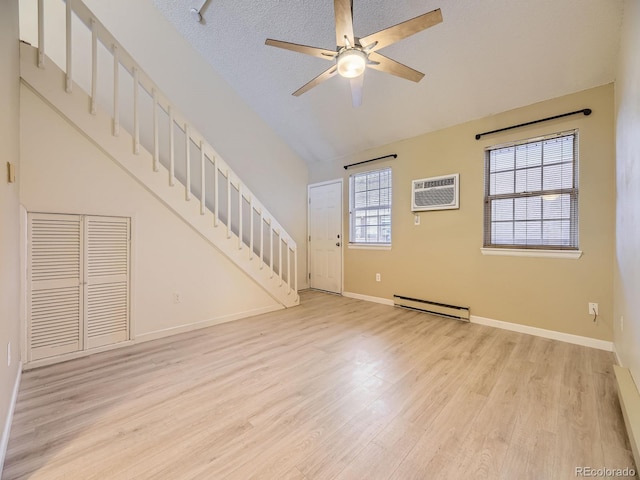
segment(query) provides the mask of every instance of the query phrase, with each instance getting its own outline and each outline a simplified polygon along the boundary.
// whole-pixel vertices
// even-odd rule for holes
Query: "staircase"
[[[206,140],[171,103],[155,84],[83,3],[78,0],[67,0],[58,7],[64,10],[64,25],[59,25],[61,44],[51,48],[60,54],[54,62],[45,49],[45,39],[51,40],[51,34],[44,36],[46,15],[55,14],[52,0],[38,0],[38,48],[21,43],[21,77],[26,84],[64,116],[136,180],[233,262],[283,306],[290,307],[299,304],[297,289],[297,250],[295,241],[291,237]],[[90,71],[90,77],[82,78],[82,73]],[[91,68],[73,68],[78,65]],[[77,42],[89,43],[78,46]]]

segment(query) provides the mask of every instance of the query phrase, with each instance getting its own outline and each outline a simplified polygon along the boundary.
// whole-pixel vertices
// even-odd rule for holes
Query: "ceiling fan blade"
[[[351,46],[354,46],[353,17],[352,18],[353,5],[352,0],[334,0],[334,6],[336,30],[336,46],[341,47],[346,46],[345,37],[346,36]]]
[[[367,65],[368,67],[406,79],[415,82],[419,82],[424,76],[424,74],[405,65],[382,55],[376,52],[369,53],[369,60],[377,63],[371,63]]]
[[[332,60],[336,57],[337,52],[320,48],[307,46],[293,43],[270,39],[266,39],[265,45],[276,47],[321,58],[328,60]]]
[[[364,48],[378,41],[378,43],[370,49],[373,51],[378,50],[399,41],[412,35],[442,22],[442,16],[440,8],[427,13],[372,34],[360,39],[360,43]]]
[[[352,103],[353,107],[359,107],[362,102],[362,92],[363,88],[364,74],[362,74],[357,77],[350,79],[350,83],[352,99]]]
[[[295,96],[299,96],[306,92],[312,88],[327,80],[337,73],[337,68],[334,64],[328,69],[326,70],[309,82],[300,88],[291,95]]]

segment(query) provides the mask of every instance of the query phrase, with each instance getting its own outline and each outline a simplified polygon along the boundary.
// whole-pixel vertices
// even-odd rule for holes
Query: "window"
[[[391,206],[392,200],[391,167],[379,170],[350,175],[350,242],[358,244],[372,244],[391,245]]]
[[[577,130],[487,149],[485,169],[485,223],[484,246],[498,248],[553,249],[578,250],[578,197]]]

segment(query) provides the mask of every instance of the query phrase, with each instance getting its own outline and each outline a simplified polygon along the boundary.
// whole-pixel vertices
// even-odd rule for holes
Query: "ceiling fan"
[[[376,51],[442,22],[441,10],[437,9],[367,36],[360,38],[354,36],[353,27],[353,0],[334,0],[334,6],[336,30],[336,51],[270,39],[264,41],[267,45],[297,52],[332,61],[333,65],[315,78],[294,92],[293,96],[299,96],[338,73],[343,77],[350,79],[353,107],[360,106],[362,99],[362,89],[365,70],[367,66],[417,83],[423,78],[424,74],[380,54]]]

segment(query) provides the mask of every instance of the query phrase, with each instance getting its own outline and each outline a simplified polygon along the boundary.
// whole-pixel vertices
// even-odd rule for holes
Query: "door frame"
[[[337,183],[340,185],[340,196],[339,200],[340,204],[340,235],[341,239],[340,258],[340,266],[341,270],[339,291],[338,295],[342,295],[344,291],[344,251],[345,247],[344,226],[344,178],[338,178],[336,179],[315,183],[307,185],[307,234],[306,238],[307,248],[307,282],[310,289],[311,289],[310,268],[310,259],[311,255],[310,242],[310,194],[311,188],[325,186]]]

